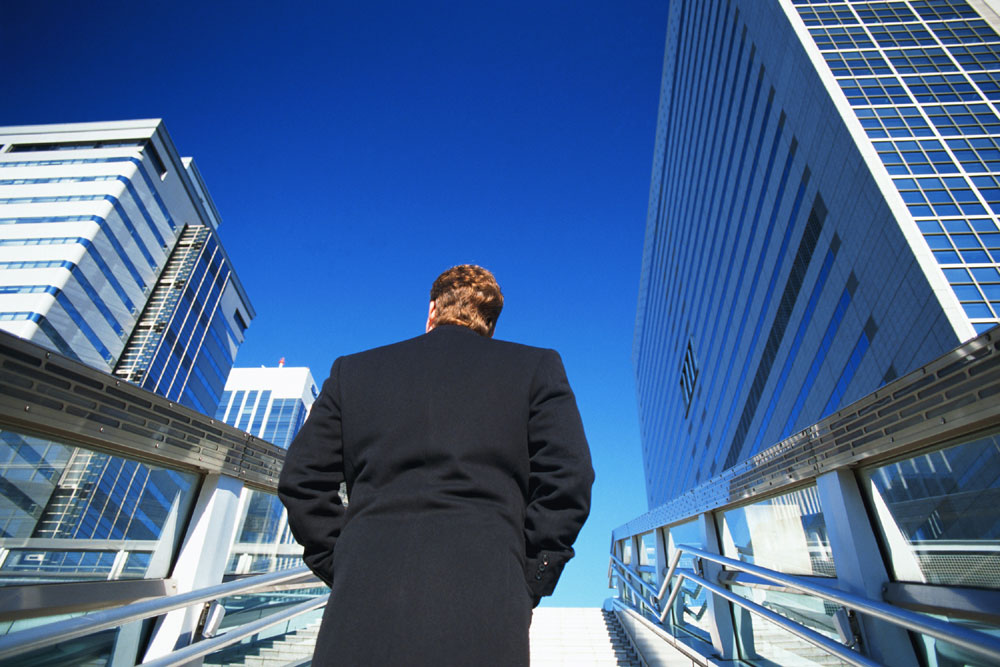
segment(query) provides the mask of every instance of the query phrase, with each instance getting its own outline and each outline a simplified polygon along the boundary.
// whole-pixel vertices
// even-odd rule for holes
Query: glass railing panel
[[[226,574],[259,574],[301,566],[302,547],[296,543],[288,526],[287,513],[276,495],[253,489],[244,489],[241,499],[240,518],[229,555]]]
[[[621,559],[625,565],[630,566],[632,563],[632,542],[631,538],[626,538],[626,539],[619,541],[619,552]]]
[[[992,434],[942,449],[864,470],[862,477],[896,579],[900,581],[993,588],[1000,588],[1000,435]]]
[[[639,536],[639,566],[641,578],[648,583],[652,584],[656,584],[656,567],[657,563],[656,554],[656,537],[654,532],[649,532]]]
[[[273,648],[282,643],[283,660],[288,663],[311,656],[314,645],[315,632],[324,612],[322,607],[274,625],[205,657],[204,664],[209,665],[225,665],[242,664],[259,656],[263,650]],[[259,619],[279,613],[295,605],[329,592],[328,588],[322,586],[226,597],[219,601],[226,610],[217,633],[221,635]],[[302,656],[294,655],[297,649]]]
[[[723,512],[719,517],[719,531],[722,541],[723,555],[787,574],[835,577],[836,573],[824,518],[815,485]]]
[[[671,619],[675,626],[684,630],[705,641],[710,641],[711,617],[709,610],[709,593],[701,585],[686,579],[675,579],[673,585],[681,586],[671,610]],[[667,560],[671,562],[678,545],[687,545],[704,548],[703,530],[699,521],[695,520],[668,527],[667,532]],[[683,552],[677,566],[682,570],[694,570],[695,558]]]
[[[165,578],[198,488],[198,476],[11,431],[0,431],[0,585],[19,585],[68,581]]]
[[[773,666],[805,667],[842,665],[846,663],[816,646],[796,636],[780,626],[733,604],[734,625],[741,659],[754,665]],[[806,595],[733,585],[730,590],[743,597],[835,641],[840,641],[833,620],[836,608],[820,599]]]
[[[924,662],[928,667],[995,667],[995,663],[981,656],[972,653],[968,650],[945,641],[924,635],[918,635],[916,644],[923,656]],[[1000,639],[1000,630],[997,626],[984,623],[935,615],[938,618],[952,622],[972,630],[988,634]]]
[[[0,660],[0,667],[103,667],[110,664],[119,632],[117,627],[70,640],[57,642],[43,648],[21,654],[6,660]],[[63,614],[52,616],[4,622],[0,622],[0,635],[6,635],[38,626],[66,620],[83,614]]]

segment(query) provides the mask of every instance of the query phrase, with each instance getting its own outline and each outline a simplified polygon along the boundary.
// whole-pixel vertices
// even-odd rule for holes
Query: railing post
[[[108,663],[109,667],[133,667],[137,662],[137,656],[141,639],[142,620],[124,624],[119,629],[113,647],[110,659]]]
[[[194,510],[190,524],[171,576],[177,583],[177,593],[183,593],[221,583],[239,516],[239,500],[243,485],[239,479],[218,474],[209,474],[204,480]],[[154,660],[191,643],[198,620],[201,605],[194,608],[178,609],[160,618],[145,654],[144,661]]]
[[[656,549],[655,586],[657,590],[664,590],[663,585],[669,565],[669,551],[668,542],[665,529],[661,526],[654,530],[654,537]],[[658,601],[661,613],[670,590],[667,588],[663,598]],[[667,623],[669,626],[669,613],[667,616]]]
[[[632,553],[632,559],[629,565],[629,569],[635,573],[637,577],[642,577],[639,569],[642,557],[641,551],[642,549],[642,544],[638,535],[633,535],[629,538],[631,543]],[[643,605],[642,601],[637,599],[635,601],[641,613]]]
[[[710,634],[713,646],[722,660],[732,660],[737,658],[737,651],[730,603],[724,599],[710,593],[706,597],[708,608]],[[712,553],[721,554],[715,521],[711,513],[702,513],[698,518],[703,548]],[[703,559],[702,564],[704,576],[708,581],[716,582],[723,569],[720,565]]]
[[[854,473],[843,468],[817,477],[817,488],[826,524],[837,575],[838,586],[843,590],[873,600],[882,601],[882,587],[889,579]],[[877,661],[887,664],[919,664],[906,631],[890,623],[859,613],[864,653]]]

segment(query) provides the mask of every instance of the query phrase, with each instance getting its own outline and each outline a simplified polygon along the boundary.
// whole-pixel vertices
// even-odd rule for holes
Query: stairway
[[[247,667],[283,667],[287,665],[297,665],[311,660],[321,620],[317,618],[314,622],[298,630],[251,643],[235,645],[208,656],[204,660],[204,665],[241,665]]]
[[[532,667],[585,667],[596,666],[619,667],[640,667],[640,663],[614,613],[595,608],[559,608],[547,607],[534,610],[530,633],[531,661]],[[205,658],[205,665],[218,665],[254,667],[278,667],[303,664],[311,658],[319,627],[319,620],[294,632],[246,644],[235,645]]]
[[[570,608],[542,607],[534,610],[530,633],[532,667],[559,667],[616,666],[639,667],[640,663],[614,613],[604,611],[599,608]]]

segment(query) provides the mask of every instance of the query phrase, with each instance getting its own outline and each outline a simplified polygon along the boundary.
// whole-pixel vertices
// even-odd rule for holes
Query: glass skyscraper
[[[286,449],[301,427],[318,393],[318,389],[309,369],[302,367],[284,367],[282,363],[279,367],[233,368],[228,378],[216,418],[273,444]],[[287,523],[287,515],[277,495],[244,487],[240,500],[238,527],[230,550],[226,573],[231,574],[258,573],[301,565],[301,548],[294,540]]]
[[[219,215],[193,160],[180,157],[161,120],[130,121],[8,127],[0,128],[0,327],[161,394],[201,412],[213,412],[254,311],[218,239]]]
[[[987,5],[956,0],[897,0],[886,2],[844,2],[704,0],[671,2],[633,352],[649,507],[659,506],[1000,322],[1000,22]]]
[[[0,328],[159,394],[201,413],[214,414],[245,329],[255,314],[218,237],[219,216],[193,160],[180,157],[161,120],[0,127]],[[182,534],[176,532],[199,492],[196,475],[10,430],[0,430],[0,585],[78,579],[154,578],[167,576]],[[89,410],[87,399],[79,395],[74,406]],[[118,414],[101,417],[118,423]]]

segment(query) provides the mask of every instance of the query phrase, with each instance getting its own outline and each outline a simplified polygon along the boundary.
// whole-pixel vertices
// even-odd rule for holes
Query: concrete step
[[[603,612],[600,608],[562,608],[543,607],[534,610],[530,636],[532,667],[579,667],[595,665],[604,665],[616,667],[638,667],[639,661],[617,619],[613,614]]]
[[[270,637],[254,642],[233,646],[206,657],[204,665],[220,665],[250,667],[278,667],[298,663],[312,656],[320,623],[319,618],[309,625],[284,635]]]

